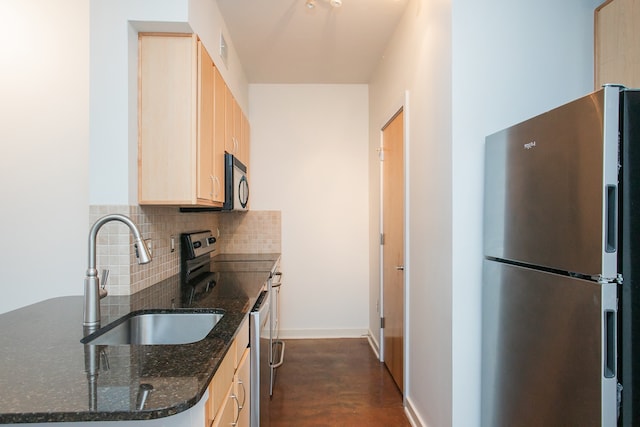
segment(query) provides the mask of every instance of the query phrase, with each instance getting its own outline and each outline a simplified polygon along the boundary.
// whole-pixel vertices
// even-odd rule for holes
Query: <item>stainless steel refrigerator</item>
[[[640,92],[616,86],[607,86],[598,91],[486,137],[485,172],[482,345],[482,425],[506,427],[546,426],[640,426],[640,365],[634,345],[640,345],[640,292],[638,283],[640,229]]]

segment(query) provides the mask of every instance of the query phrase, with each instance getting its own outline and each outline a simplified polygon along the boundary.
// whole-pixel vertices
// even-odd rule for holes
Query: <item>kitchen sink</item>
[[[145,312],[134,312],[115,321],[87,336],[80,341],[85,344],[96,345],[172,345],[193,343],[204,339],[222,318],[225,313],[221,310],[203,312],[199,311]]]

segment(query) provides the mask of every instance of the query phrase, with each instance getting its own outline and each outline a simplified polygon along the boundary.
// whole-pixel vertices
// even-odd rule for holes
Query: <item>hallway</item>
[[[402,397],[385,366],[377,360],[366,338],[360,339],[336,339],[286,340],[285,363],[278,369],[274,396],[269,406],[271,427],[340,426],[368,426],[395,427],[410,426],[402,406]]]

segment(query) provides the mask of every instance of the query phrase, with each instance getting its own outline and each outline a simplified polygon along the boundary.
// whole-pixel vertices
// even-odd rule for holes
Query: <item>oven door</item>
[[[271,349],[269,333],[270,317],[270,292],[265,289],[261,294],[250,315],[251,378],[250,426],[252,427],[269,426],[269,421],[268,405],[270,382],[270,353]]]

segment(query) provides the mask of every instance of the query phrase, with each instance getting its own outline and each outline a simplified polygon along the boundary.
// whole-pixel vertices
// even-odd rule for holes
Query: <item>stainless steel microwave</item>
[[[249,186],[247,174],[247,167],[234,156],[225,152],[225,201],[223,206],[223,210],[230,211],[244,211],[248,210],[249,198]]]

